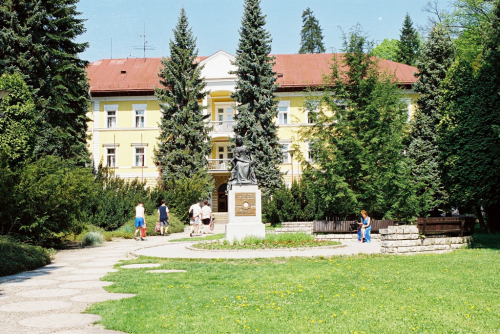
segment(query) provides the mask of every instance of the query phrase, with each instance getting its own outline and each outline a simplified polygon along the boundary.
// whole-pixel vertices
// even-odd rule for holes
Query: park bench
[[[429,217],[425,218],[419,217],[417,220],[417,226],[420,234],[427,235],[457,235],[461,236],[473,234],[474,228],[476,222],[474,217]]]
[[[357,224],[360,220],[351,219],[349,220],[329,220],[313,221],[313,233],[353,233],[357,232],[359,225]],[[395,224],[393,220],[378,220],[372,219],[371,222],[372,229],[372,233],[378,233],[380,229],[384,229]]]

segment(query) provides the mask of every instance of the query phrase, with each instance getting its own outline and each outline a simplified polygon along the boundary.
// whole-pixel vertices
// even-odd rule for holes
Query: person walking
[[[141,230],[146,227],[144,206],[142,202],[139,202],[135,209],[136,214],[135,215],[135,225],[136,229],[134,235],[134,239],[136,240],[140,240],[137,238],[137,234],[140,233],[140,239],[144,241],[143,233]]]
[[[160,235],[162,236],[167,235],[167,231],[169,226],[169,210],[167,206],[166,207],[166,203],[165,199],[161,199],[161,205],[158,209],[158,217],[160,224]],[[163,232],[164,226],[165,228],[165,232]]]
[[[198,234],[199,230],[200,221],[201,217],[200,218],[201,210],[201,202],[198,202],[194,204],[189,208],[190,226],[190,237],[193,237],[193,233]]]
[[[201,210],[202,220],[202,222],[204,226],[204,234],[208,234],[210,222],[212,218],[212,212],[211,208],[208,204],[208,202],[206,199],[204,202],[204,205]]]

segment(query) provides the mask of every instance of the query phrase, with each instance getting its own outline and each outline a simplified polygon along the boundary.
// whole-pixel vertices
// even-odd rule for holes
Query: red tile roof
[[[87,69],[91,92],[94,96],[103,95],[132,95],[141,94],[152,95],[155,86],[160,86],[157,75],[161,65],[160,58],[128,58],[126,59],[104,59],[91,63]],[[289,54],[285,55],[275,55],[276,61],[274,69],[278,74],[279,91],[302,90],[311,86],[321,86],[323,82],[323,74],[330,72],[329,67],[333,57],[340,57],[340,54]],[[414,67],[386,60],[380,58],[379,63],[381,70],[393,73],[401,84],[407,87],[417,80],[413,74],[418,70]],[[197,61],[202,61],[208,57],[199,57]]]

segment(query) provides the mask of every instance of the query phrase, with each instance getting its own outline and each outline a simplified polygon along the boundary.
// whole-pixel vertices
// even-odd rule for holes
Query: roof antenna
[[[113,52],[112,54],[113,50],[112,47],[113,49],[112,37],[111,39],[111,59],[113,59]]]
[[[146,39],[145,22],[144,24],[144,32],[142,35],[138,35],[142,38],[143,38],[143,45],[141,46],[133,46],[134,49],[139,50],[143,50],[143,57],[146,58],[146,50],[156,50],[156,47],[152,45],[148,45],[149,42]]]

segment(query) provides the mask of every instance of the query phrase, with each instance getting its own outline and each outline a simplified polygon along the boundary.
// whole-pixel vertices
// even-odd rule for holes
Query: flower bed
[[[273,235],[267,235],[265,239],[253,237],[247,237],[240,241],[235,242],[231,244],[228,240],[216,240],[216,241],[200,243],[192,245],[193,248],[208,250],[241,250],[248,249],[252,250],[259,249],[279,249],[302,248],[307,248],[331,246],[336,246],[341,244],[340,242],[334,241],[315,240],[314,236],[303,233],[283,233],[285,234]]]

